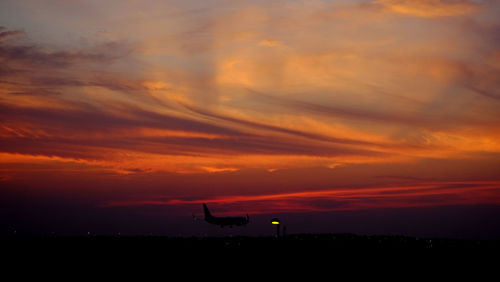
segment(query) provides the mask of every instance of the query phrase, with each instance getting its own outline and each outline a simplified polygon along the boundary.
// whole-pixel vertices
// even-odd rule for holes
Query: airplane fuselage
[[[209,223],[218,225],[223,226],[231,226],[235,225],[236,226],[240,226],[248,224],[248,221],[246,217],[217,217],[211,216],[213,217],[205,217],[205,220]]]
[[[243,226],[249,223],[249,219],[248,215],[245,217],[219,217],[211,215],[211,214],[206,205],[207,204],[203,204],[204,208],[205,216],[205,221],[211,224],[213,224],[221,226],[221,227],[228,226],[232,227],[233,226]]]

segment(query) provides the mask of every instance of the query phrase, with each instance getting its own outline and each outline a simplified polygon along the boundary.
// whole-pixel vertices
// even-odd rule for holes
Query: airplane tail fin
[[[205,218],[211,218],[212,216],[206,204],[204,202],[203,205]]]

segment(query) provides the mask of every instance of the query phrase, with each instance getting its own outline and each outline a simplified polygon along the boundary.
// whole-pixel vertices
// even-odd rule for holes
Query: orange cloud
[[[273,47],[281,45],[281,42],[276,40],[263,40],[259,42],[259,46]]]
[[[461,16],[473,13],[479,8],[478,4],[474,2],[462,0],[377,0],[374,2],[381,5],[386,9],[395,13],[414,16],[418,17],[431,18],[444,17]]]
[[[364,188],[339,189],[299,192],[275,194],[250,195],[246,196],[224,196],[191,200],[174,199],[166,200],[145,200],[110,202],[102,205],[105,207],[161,205],[186,205],[206,203],[210,203],[226,207],[236,205],[244,210],[250,211],[254,214],[267,213],[353,210],[384,208],[396,208],[466,204],[500,204],[500,181],[463,181],[461,182],[442,182],[428,183],[411,186],[399,186]]]

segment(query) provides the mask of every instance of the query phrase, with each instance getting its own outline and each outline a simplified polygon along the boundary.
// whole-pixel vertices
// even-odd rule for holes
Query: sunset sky
[[[148,233],[178,235],[205,234],[239,234],[238,228],[228,231],[192,220],[192,214],[202,216],[201,203],[207,203],[215,215],[251,215],[251,223],[241,234],[273,234],[267,220],[280,215],[291,232],[402,233],[412,235],[500,238],[500,0],[322,0],[200,1],[4,0],[0,1],[0,226],[0,232],[84,234]]]

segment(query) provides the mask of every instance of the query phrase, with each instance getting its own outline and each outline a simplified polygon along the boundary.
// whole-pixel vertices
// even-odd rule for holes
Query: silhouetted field
[[[155,236],[34,236],[16,236],[4,237],[0,239],[2,249],[25,249],[47,251],[78,251],[105,250],[119,252],[155,252],[162,253],[176,251],[206,251],[229,250],[241,250],[256,251],[261,250],[314,251],[337,250],[382,250],[387,249],[440,250],[500,250],[500,240],[467,240],[436,238],[420,238],[401,236],[365,236],[350,234],[297,234],[279,238],[273,237],[192,237],[186,238]]]

